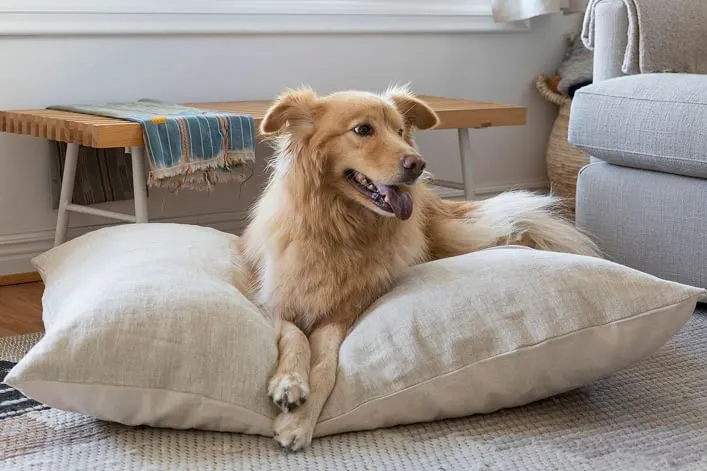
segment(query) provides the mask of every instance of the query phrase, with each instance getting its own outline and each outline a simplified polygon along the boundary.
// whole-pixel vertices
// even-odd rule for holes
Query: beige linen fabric
[[[527,403],[581,386],[627,366],[659,349],[689,318],[704,290],[665,281],[604,260],[511,247],[494,249],[414,267],[364,315],[342,345],[336,385],[315,432],[316,436],[480,413]],[[265,383],[277,357],[275,333],[257,309],[232,284],[233,279],[243,283],[234,236],[195,226],[144,224],[100,230],[51,250],[35,260],[48,286],[44,301],[47,332],[12,371],[5,381],[33,398],[55,407],[127,424],[242,432],[270,436],[270,422],[276,411],[265,396]]]
[[[123,225],[95,231],[61,245],[37,257],[33,262],[47,284],[42,303],[46,333],[8,376],[7,382],[31,397],[58,408],[132,425],[144,424],[180,428],[199,428],[264,433],[269,432],[272,410],[264,386],[277,357],[276,337],[268,322],[233,284],[243,285],[235,236],[200,226],[150,223]]]
[[[379,300],[358,324],[342,346],[337,384],[322,414],[316,435],[462,416],[526,403],[586,384],[629,365],[657,350],[688,320],[703,290],[658,279],[605,260],[512,247],[498,248],[413,267],[391,292]]]
[[[346,471],[664,471],[705,471],[707,463],[707,306],[703,306],[673,338],[655,354],[633,366],[571,392],[524,406],[489,414],[324,437],[316,440],[302,453],[284,453],[271,439],[253,435],[122,426],[51,408],[0,420],[0,471],[119,471],[134,470],[187,471],[281,470]],[[7,338],[0,338],[0,359],[8,359],[4,355]],[[20,350],[10,350],[11,357],[21,356],[26,350],[23,344]]]

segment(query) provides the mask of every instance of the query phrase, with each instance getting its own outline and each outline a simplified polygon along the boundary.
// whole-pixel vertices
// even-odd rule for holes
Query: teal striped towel
[[[122,119],[141,123],[149,166],[148,185],[173,189],[187,188],[201,190],[212,189],[214,183],[228,181],[243,181],[248,177],[244,167],[255,160],[255,147],[256,143],[254,122],[252,117],[202,109],[151,100],[140,100],[135,102],[92,105],[60,105],[48,107],[53,109]]]

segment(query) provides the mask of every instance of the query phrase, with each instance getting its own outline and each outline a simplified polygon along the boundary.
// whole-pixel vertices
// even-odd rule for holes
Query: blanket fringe
[[[148,177],[148,186],[155,188],[165,188],[175,192],[182,189],[201,191],[213,191],[217,183],[236,182],[242,183],[248,180],[252,175],[252,163],[255,158],[255,151],[230,151],[214,159],[203,161],[197,161],[183,162],[173,167],[167,168],[151,168]]]

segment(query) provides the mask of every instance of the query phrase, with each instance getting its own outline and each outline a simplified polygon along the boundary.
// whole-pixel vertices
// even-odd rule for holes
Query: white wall
[[[544,150],[556,110],[536,94],[533,81],[539,73],[554,73],[564,51],[562,35],[576,23],[576,17],[558,17],[536,21],[530,31],[507,33],[350,35],[262,35],[67,37],[0,37],[0,109],[44,107],[50,104],[150,98],[175,101],[216,101],[271,98],[285,87],[308,83],[322,93],[344,88],[381,90],[391,81],[410,82],[417,92],[528,105],[527,126],[472,131],[475,181],[480,190],[496,190],[507,187],[536,186],[545,181]],[[29,257],[50,247],[56,214],[50,207],[48,145],[36,138],[0,135],[0,274],[30,271]],[[262,175],[241,186],[225,185],[212,194],[182,193],[175,195],[151,189],[150,218],[205,224],[236,232],[242,227],[244,214],[262,184]],[[454,131],[438,131],[421,135],[418,140],[434,174],[441,179],[460,181],[460,168]],[[72,235],[86,230],[87,226],[106,223],[101,219],[72,215]],[[130,202],[108,204],[109,209],[130,210]],[[260,153],[262,163],[267,152]]]

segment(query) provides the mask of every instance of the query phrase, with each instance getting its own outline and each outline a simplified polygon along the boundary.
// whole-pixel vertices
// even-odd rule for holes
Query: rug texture
[[[707,470],[707,311],[703,308],[656,354],[634,366],[581,389],[527,406],[467,418],[327,437],[315,440],[310,449],[295,454],[284,452],[269,438],[222,433],[135,428],[102,422],[81,415],[43,407],[4,385],[0,391],[0,470],[260,470],[365,470],[408,471],[415,470],[514,471],[521,470],[624,471]],[[0,357],[3,371],[19,359],[39,337],[32,335],[0,340]]]

